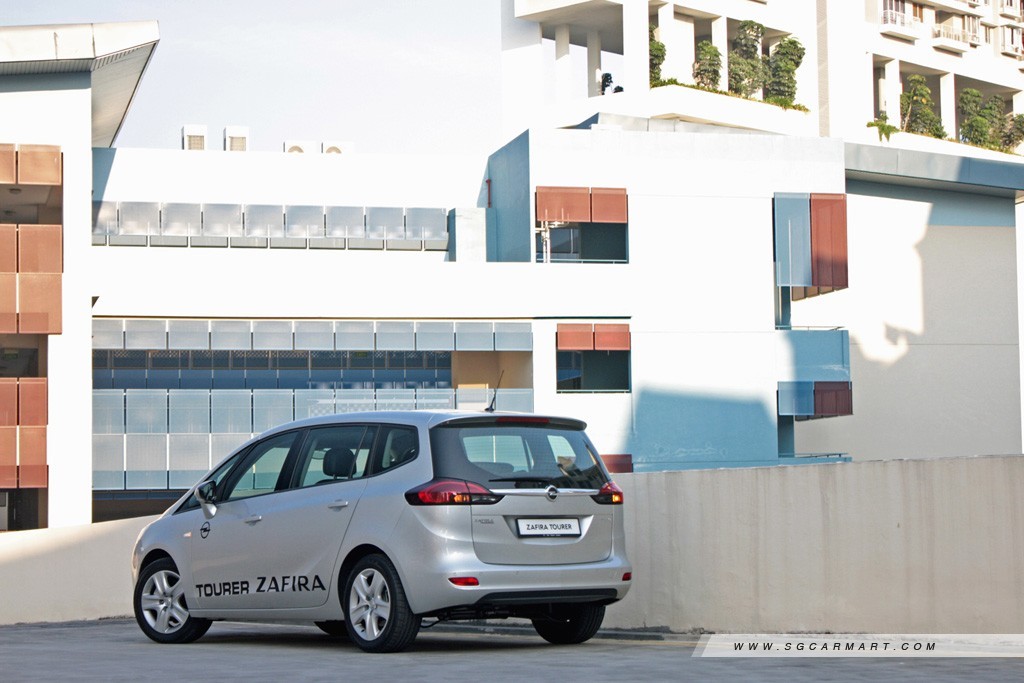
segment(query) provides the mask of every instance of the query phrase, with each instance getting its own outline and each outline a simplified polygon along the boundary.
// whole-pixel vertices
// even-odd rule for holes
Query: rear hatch
[[[435,477],[465,481],[489,491],[492,496],[478,495],[471,507],[473,544],[477,557],[485,563],[504,565],[553,565],[597,562],[608,558],[612,551],[614,516],[622,499],[611,495],[614,488],[584,432],[584,423],[567,419],[524,416],[489,416],[457,419],[431,429],[431,446]]]

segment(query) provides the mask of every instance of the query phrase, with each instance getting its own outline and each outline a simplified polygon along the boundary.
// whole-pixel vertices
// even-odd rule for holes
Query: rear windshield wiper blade
[[[532,482],[549,483],[557,477],[530,476],[516,476],[502,477],[489,479],[490,482]]]

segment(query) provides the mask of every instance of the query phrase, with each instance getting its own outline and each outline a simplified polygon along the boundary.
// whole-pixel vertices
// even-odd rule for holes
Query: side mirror
[[[204,515],[207,519],[211,519],[216,514],[217,508],[215,504],[215,493],[216,485],[214,481],[210,480],[202,483],[198,486],[195,492],[196,497],[202,508]]]

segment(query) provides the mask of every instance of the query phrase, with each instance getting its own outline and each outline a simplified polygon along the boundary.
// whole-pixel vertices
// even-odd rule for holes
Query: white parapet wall
[[[145,517],[90,525],[0,533],[0,625],[19,623],[87,620],[128,615],[132,613],[131,598],[132,592],[130,563],[133,544],[139,533],[155,517]]]
[[[1024,631],[1024,523],[1024,456],[889,461],[615,475],[625,492],[628,548],[634,567],[633,587],[626,599],[608,609],[605,627],[727,632],[1018,633]],[[96,619],[131,614],[130,549],[140,530],[152,517],[77,527],[0,534],[0,624]]]
[[[1024,632],[1024,582],[1024,456],[987,457],[863,462],[742,469],[615,475],[626,494],[628,550],[634,566],[633,588],[625,600],[609,608],[605,626],[624,628],[666,628],[673,631],[758,632],[1012,633]]]

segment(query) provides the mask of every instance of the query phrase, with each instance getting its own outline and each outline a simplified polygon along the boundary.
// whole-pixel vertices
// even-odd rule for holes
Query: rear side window
[[[600,489],[608,480],[582,431],[567,428],[483,423],[468,425],[442,425],[431,430],[430,437],[435,476],[472,481],[488,488],[544,488],[551,485],[561,488]]]

